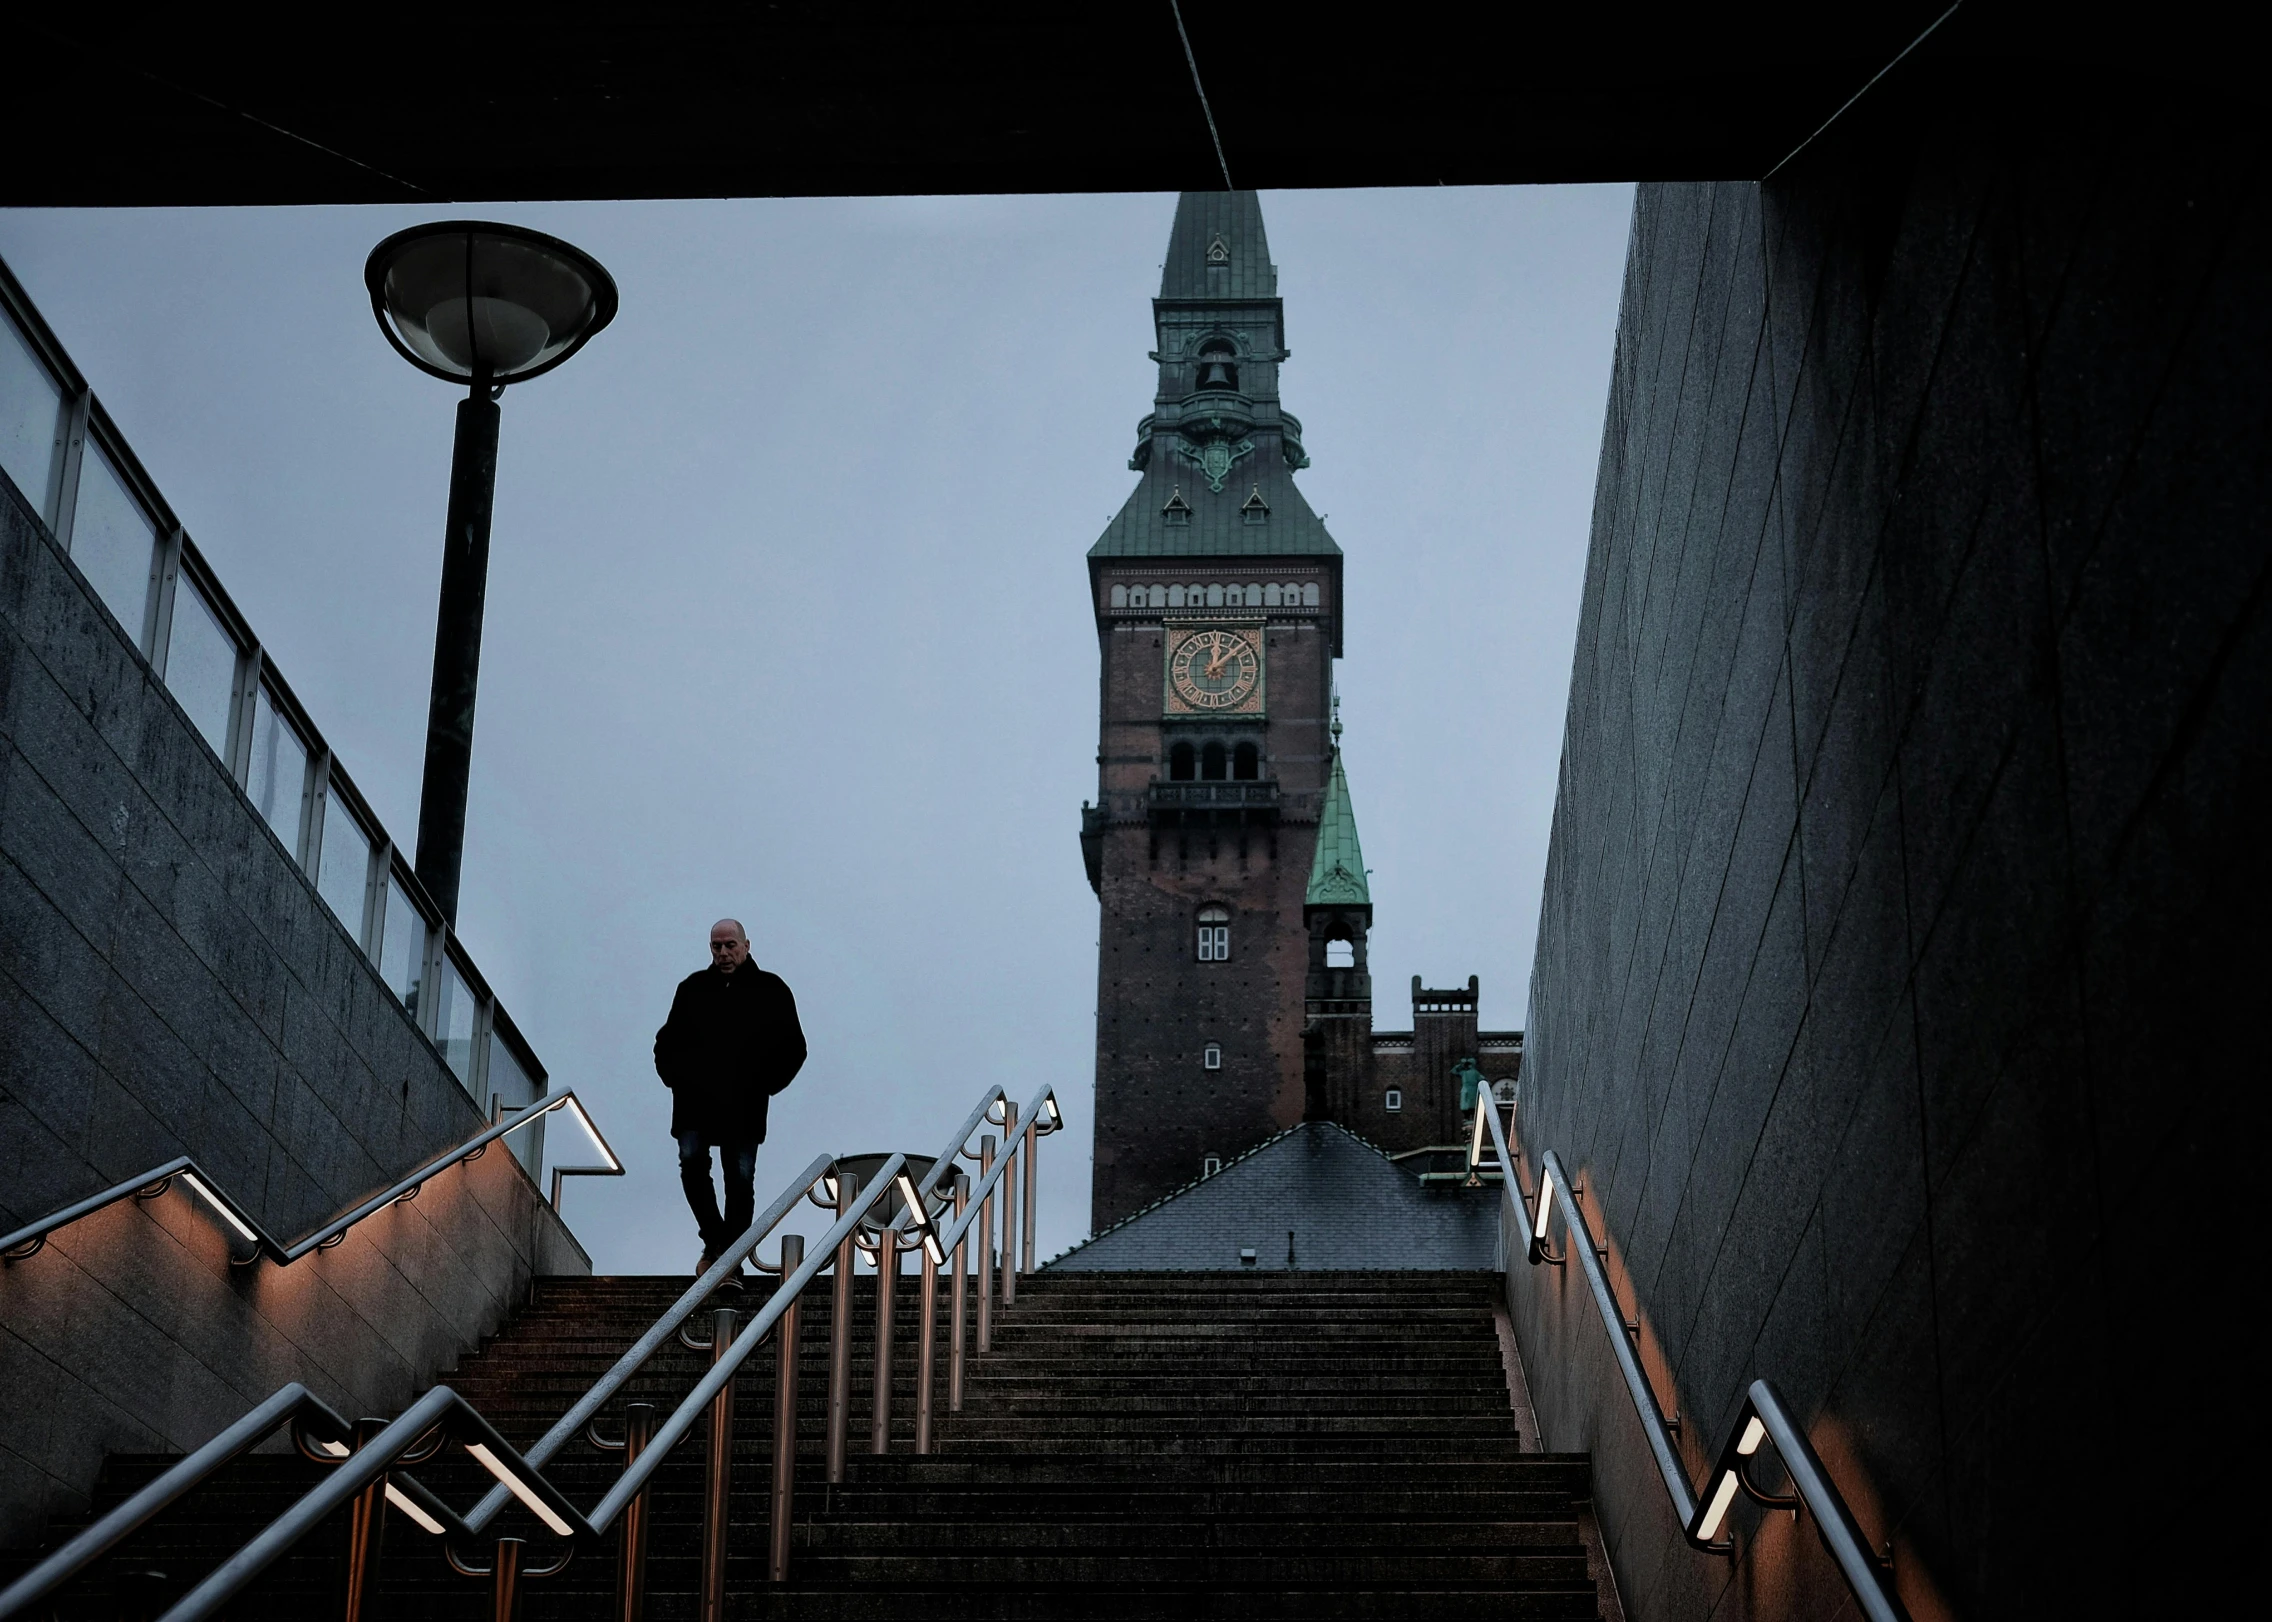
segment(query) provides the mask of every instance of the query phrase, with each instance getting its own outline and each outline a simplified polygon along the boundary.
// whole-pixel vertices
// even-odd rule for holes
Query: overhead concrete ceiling
[[[485,4],[355,14],[353,35],[305,10],[251,17],[227,7],[101,14],[57,8],[13,22],[0,205],[155,205],[1182,189],[1220,185],[1268,188],[1758,176],[1807,137],[1942,15],[1946,2],[1817,8],[1796,27],[1785,12],[1655,4],[1466,7],[1424,3],[1345,11],[1183,2],[1190,60],[1168,0],[1129,4],[875,5],[506,6]],[[1221,140],[1221,163],[1194,85],[1194,60]]]

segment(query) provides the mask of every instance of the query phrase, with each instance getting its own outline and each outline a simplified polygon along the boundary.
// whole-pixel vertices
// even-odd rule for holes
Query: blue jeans
[[[700,1131],[690,1131],[677,1136],[682,1187],[699,1228],[705,1254],[715,1254],[744,1233],[754,1219],[754,1171],[759,1141],[719,1141]],[[711,1149],[716,1146],[726,1187],[724,1211],[721,1215],[711,1172]]]

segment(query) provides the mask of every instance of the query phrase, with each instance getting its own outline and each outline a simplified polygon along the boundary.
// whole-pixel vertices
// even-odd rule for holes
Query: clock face
[[[1245,635],[1233,630],[1211,629],[1196,632],[1178,645],[1169,660],[1169,682],[1176,696],[1193,709],[1205,711],[1227,711],[1245,703],[1254,693],[1260,681],[1261,663],[1257,646]]]

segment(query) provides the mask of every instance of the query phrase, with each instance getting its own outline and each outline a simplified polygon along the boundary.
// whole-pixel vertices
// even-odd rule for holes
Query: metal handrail
[[[253,1448],[284,1425],[338,1447],[354,1434],[350,1425],[299,1382],[288,1383],[213,1438],[72,1538],[0,1593],[0,1620],[20,1615],[103,1555],[233,1459]]]
[[[286,1266],[313,1251],[336,1246],[353,1226],[390,1205],[414,1197],[426,1181],[457,1164],[479,1158],[489,1144],[560,1108],[570,1109],[606,1157],[607,1167],[562,1167],[555,1170],[553,1202],[557,1209],[561,1174],[623,1176],[624,1168],[571,1088],[520,1111],[512,1119],[497,1122],[300,1239],[288,1244],[275,1238],[188,1155],[179,1156],[0,1237],[0,1259],[12,1263],[37,1254],[54,1232],[128,1197],[157,1198],[176,1180],[187,1183],[239,1238],[252,1247],[249,1254],[231,1257],[235,1265],[249,1265],[265,1257]]]
[[[1482,1091],[1468,1153],[1471,1175],[1479,1164],[1487,1129],[1506,1174],[1507,1200],[1526,1215],[1528,1263],[1560,1266],[1574,1250],[1583,1270],[1664,1485],[1691,1546],[1711,1554],[1733,1554],[1733,1542],[1721,1538],[1727,1513],[1738,1490],[1768,1507],[1811,1510],[1818,1534],[1870,1622],[1909,1622],[1908,1615],[1842,1495],[1772,1382],[1762,1378],[1750,1382],[1743,1406],[1698,1499],[1671,1436],[1678,1421],[1665,1416],[1637,1356],[1637,1325],[1624,1318],[1601,1261],[1607,1250],[1596,1242],[1556,1151],[1544,1152],[1536,1199],[1521,1188],[1518,1166],[1492,1096]],[[1747,1465],[1770,1440],[1792,1479],[1795,1494],[1771,1494],[1752,1484]],[[1546,1242],[1556,1194],[1561,1196],[1565,1229],[1563,1254],[1553,1254]]]
[[[878,1229],[889,1235],[912,1221],[925,1262],[923,1375],[931,1375],[935,1265],[941,1248],[954,1251],[959,1283],[963,1222],[949,1247],[939,1247],[931,1198],[972,1131],[989,1120],[1018,1121],[1005,1092],[995,1086],[918,1185],[905,1178],[906,1155],[891,1154],[866,1188],[837,1187],[837,1156],[819,1156],[526,1454],[515,1451],[454,1390],[435,1386],[397,1419],[367,1437],[324,1406],[298,1385],[288,1386],[46,1560],[0,1598],[0,1622],[52,1591],[287,1419],[319,1440],[301,1450],[340,1469],[247,1544],[165,1615],[164,1622],[192,1622],[211,1615],[324,1518],[354,1499],[357,1526],[374,1525],[381,1498],[447,1543],[479,1538],[509,1500],[518,1499],[574,1550],[603,1535],[640,1499],[662,1461],[708,1411],[715,1418],[743,1362],[786,1319],[781,1352],[785,1370],[794,1362],[795,1309],[823,1265],[842,1259],[873,1207],[905,1182],[919,1195]],[[807,1255],[799,1235],[783,1236],[782,1282],[746,1328],[735,1334],[730,1310],[722,1311],[710,1369],[668,1417],[650,1429],[650,1414],[638,1415],[639,1445],[606,1442],[590,1429],[605,1406],[796,1206],[826,1183],[838,1218]],[[580,1513],[542,1469],[577,1432],[628,1454],[623,1474],[590,1514]],[[499,1483],[464,1517],[404,1470],[446,1442],[459,1441]],[[494,1566],[477,1569],[452,1556],[452,1566],[473,1575],[495,1575],[503,1604],[519,1578],[547,1574],[519,1564],[518,1539],[502,1539]],[[1043,1089],[1021,1140],[1030,1172],[1033,1139],[1063,1126],[1052,1089]],[[378,1541],[350,1536],[350,1594],[367,1593]],[[786,1493],[775,1492],[774,1577],[786,1576]],[[974,1216],[1016,1155],[1003,1155],[969,1209]],[[705,1534],[722,1548],[725,1505],[713,1501]],[[482,1135],[475,1150],[542,1112],[533,1110]],[[927,1451],[929,1390],[918,1414],[919,1451]],[[952,1200],[969,1201],[969,1190],[958,1172]],[[388,1202],[383,1196],[350,1216],[349,1222]]]

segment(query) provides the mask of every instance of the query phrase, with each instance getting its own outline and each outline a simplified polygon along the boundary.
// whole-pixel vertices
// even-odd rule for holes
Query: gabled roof
[[[1307,1122],[1272,1137],[1242,1156],[1094,1236],[1046,1264],[1051,1271],[1245,1270],[1239,1252],[1252,1249],[1257,1271],[1369,1269],[1455,1270],[1498,1266],[1498,1188],[1426,1187],[1377,1147],[1333,1122]]]
[[[1233,468],[1220,492],[1211,490],[1205,472],[1192,467],[1156,466],[1149,471],[1088,553],[1091,558],[1188,557],[1338,556],[1341,550],[1293,482],[1274,447],[1266,453],[1275,467]],[[1261,521],[1250,523],[1244,504],[1259,490],[1265,510]],[[1178,491],[1190,512],[1171,524],[1166,509]]]
[[[1305,902],[1309,906],[1370,905],[1369,888],[1338,740],[1342,727],[1337,715],[1332,728],[1336,740],[1332,765],[1319,822],[1319,831]]]

